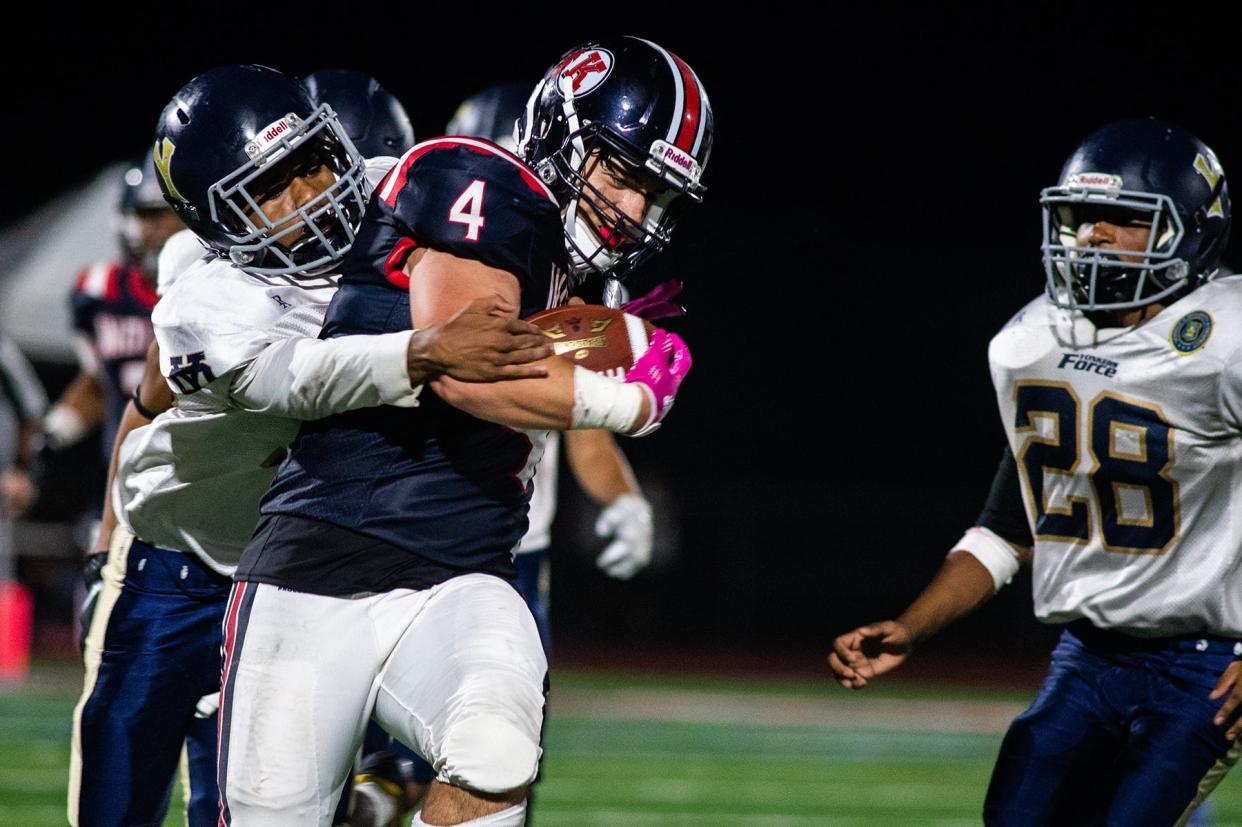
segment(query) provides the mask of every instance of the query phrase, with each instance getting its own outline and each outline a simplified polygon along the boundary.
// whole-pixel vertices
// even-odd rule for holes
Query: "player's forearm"
[[[65,447],[74,445],[102,421],[104,414],[103,389],[97,376],[82,372],[69,384],[43,420],[42,431],[55,445]]]
[[[572,430],[565,434],[566,456],[571,470],[581,487],[597,504],[608,505],[624,494],[641,494],[633,471],[611,432],[600,430]]]
[[[558,357],[553,357],[537,363],[548,367],[547,377],[492,384],[463,383],[444,376],[434,380],[430,387],[447,403],[481,419],[514,428],[556,430],[604,428],[619,433],[630,433],[642,427],[650,417],[650,402],[637,385],[628,385],[587,372]]]
[[[991,573],[969,552],[957,550],[949,555],[931,582],[915,600],[897,619],[909,632],[914,643],[918,643],[930,637],[954,621],[975,610],[996,593]]]
[[[325,340],[306,338],[289,339],[271,344],[256,358],[237,372],[230,387],[230,398],[236,406],[247,411],[302,420],[312,420],[351,410],[382,405],[415,406],[420,390],[411,384],[411,331],[388,334],[347,336]]]

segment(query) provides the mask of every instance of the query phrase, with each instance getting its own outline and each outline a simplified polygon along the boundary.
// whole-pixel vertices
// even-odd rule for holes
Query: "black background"
[[[162,104],[192,75],[224,62],[260,62],[296,75],[332,65],[369,70],[406,103],[420,139],[437,135],[461,98],[497,80],[534,81],[567,47],[599,33],[632,33],[655,39],[694,65],[715,106],[716,136],[705,205],[680,225],[673,247],[641,282],[684,277],[689,317],[674,325],[694,348],[695,368],[665,429],[626,447],[661,515],[656,564],[634,584],[614,584],[591,569],[593,511],[571,493],[558,523],[555,628],[567,644],[704,645],[777,651],[818,648],[841,628],[901,609],[978,511],[1003,441],[986,366],[986,342],[1008,317],[1042,289],[1038,196],[1083,134],[1118,117],[1152,114],[1180,123],[1215,147],[1227,171],[1242,159],[1238,113],[1238,60],[1224,45],[1224,25],[1199,3],[1149,14],[1116,5],[1028,4],[1018,12],[918,10],[883,3],[842,13],[840,4],[818,6],[813,17],[766,2],[761,14],[699,4],[547,4],[510,7],[463,2],[450,4],[165,5],[91,20],[66,11],[33,10],[44,22],[9,32],[2,136],[6,167],[0,223],[7,223],[110,162],[143,152]],[[996,646],[1044,639],[1029,623],[1029,587],[1022,582],[952,640]]]

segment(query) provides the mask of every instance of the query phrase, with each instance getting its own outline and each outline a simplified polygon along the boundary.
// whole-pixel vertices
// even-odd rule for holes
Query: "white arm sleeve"
[[[407,351],[412,330],[390,334],[346,336],[324,340],[301,337],[286,339],[268,345],[256,358],[234,371],[228,392],[234,406],[247,411],[302,420],[312,420],[355,409],[385,405],[417,407],[422,385],[411,388],[407,368]]]
[[[977,526],[969,529],[953,547],[949,554],[958,551],[964,551],[971,554],[987,569],[993,580],[994,588],[998,592],[1018,573],[1021,563],[1017,554],[1008,542],[987,528]]]

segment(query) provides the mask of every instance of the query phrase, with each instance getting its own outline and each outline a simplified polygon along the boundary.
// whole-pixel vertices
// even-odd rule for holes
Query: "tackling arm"
[[[233,373],[229,389],[230,400],[238,409],[302,420],[312,420],[347,411],[380,405],[415,406],[424,383],[440,375],[451,375],[464,382],[488,382],[544,376],[547,368],[531,362],[551,356],[552,348],[536,327],[516,318],[516,308],[493,295],[463,304],[440,325],[389,334],[344,336],[325,340],[300,337],[270,343],[258,356]]]
[[[599,377],[611,387],[603,388],[602,393],[615,392],[617,399],[604,401],[604,415],[616,413],[608,423],[586,424],[580,397],[595,374],[581,380],[576,374],[579,370],[561,357],[548,357],[537,363],[548,371],[545,377],[498,384],[466,384],[444,376],[431,381],[432,389],[449,404],[481,419],[508,426],[526,429],[567,429],[582,425],[628,433],[639,429],[651,418],[650,400],[637,388]],[[497,295],[516,313],[520,304],[518,280],[510,273],[478,262],[431,249],[411,257],[405,268],[410,277],[411,318],[415,329],[443,323],[462,303]]]

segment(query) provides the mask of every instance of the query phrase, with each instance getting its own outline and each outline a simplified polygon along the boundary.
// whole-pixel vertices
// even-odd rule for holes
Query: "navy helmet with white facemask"
[[[1065,163],[1058,185],[1042,190],[1040,202],[1043,208],[1043,252],[1049,296],[1056,306],[1087,311],[1112,311],[1139,308],[1155,303],[1168,304],[1215,276],[1230,230],[1231,206],[1224,172],[1212,149],[1179,126],[1149,118],[1133,118],[1112,123],[1090,134]],[[1149,239],[1143,250],[1107,249],[1083,243],[1078,234],[1098,222],[1150,225]]]
[[[314,103],[302,85],[274,69],[256,65],[229,65],[208,71],[187,83],[165,107],[156,128],[153,158],[165,198],[184,222],[203,242],[252,275],[299,278],[320,275],[332,269],[353,243],[368,197],[364,163],[330,106]],[[268,215],[260,205],[284,191],[296,178],[314,174],[326,167],[333,182],[313,198],[282,215]]]

